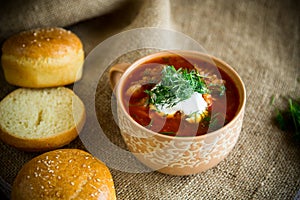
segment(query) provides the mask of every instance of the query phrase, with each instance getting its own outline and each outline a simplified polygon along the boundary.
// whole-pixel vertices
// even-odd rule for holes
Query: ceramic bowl
[[[240,77],[233,68],[223,61],[213,56],[193,51],[164,51],[149,55],[139,59],[132,64],[122,63],[113,66],[110,71],[110,80],[116,96],[118,105],[117,109],[120,132],[128,148],[136,157],[140,161],[148,167],[159,172],[172,175],[187,175],[199,173],[209,169],[215,166],[223,160],[230,152],[234,147],[239,137],[242,126],[246,100],[246,94],[245,87]],[[238,94],[238,108],[236,113],[232,120],[223,127],[204,135],[187,137],[177,137],[165,135],[151,131],[137,123],[127,112],[122,101],[122,91],[125,81],[134,69],[144,63],[154,58],[158,57],[167,56],[175,53],[185,57],[193,57],[208,62],[213,63],[219,68],[223,70],[233,81],[237,88]]]

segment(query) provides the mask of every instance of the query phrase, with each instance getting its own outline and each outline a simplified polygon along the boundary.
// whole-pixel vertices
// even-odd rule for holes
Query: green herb
[[[223,114],[219,112],[216,113],[212,115],[214,116],[211,117],[210,124],[209,126],[214,130],[221,128],[224,124],[225,122],[225,118],[224,114]]]
[[[278,110],[280,109],[276,108],[276,121],[280,129],[284,130],[288,130],[289,129],[294,132],[294,135],[297,140],[300,141],[300,102],[289,98],[288,101],[288,108],[285,110]],[[272,98],[272,105],[274,104],[274,100]]]
[[[225,85],[221,85],[220,87],[219,85],[220,95],[220,96],[224,95],[226,90],[226,89]]]
[[[270,105],[274,105],[275,100],[275,96],[274,94],[271,98],[270,103]]]
[[[162,104],[171,107],[175,105],[179,102],[187,99],[191,97],[194,92],[197,92],[201,94],[206,94],[210,92],[205,83],[202,76],[195,70],[187,71],[189,70],[180,68],[181,69],[176,70],[174,66],[165,66],[162,71],[162,77],[161,82],[156,85],[153,89],[144,91],[150,96],[149,103],[154,104]]]
[[[210,90],[217,92],[219,92],[219,95],[222,96],[225,94],[226,88],[224,84],[220,84],[210,83],[207,85]]]
[[[212,121],[211,120],[211,117],[208,115],[206,115],[203,119],[203,121],[208,122]]]
[[[289,110],[292,117],[293,123],[295,128],[295,132],[298,136],[299,138],[300,134],[300,104],[295,101],[292,101],[292,99],[289,99]]]

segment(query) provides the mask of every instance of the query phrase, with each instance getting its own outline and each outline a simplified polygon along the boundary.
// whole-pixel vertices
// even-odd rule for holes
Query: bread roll
[[[42,151],[54,149],[65,145],[69,143],[76,137],[83,126],[85,121],[85,108],[83,102],[76,96],[72,90],[64,87],[60,87],[56,88],[36,89],[20,88],[7,95],[0,103],[0,139],[6,143],[24,151]]]
[[[76,149],[62,149],[60,150],[50,151],[34,158],[24,165],[15,178],[12,188],[11,199],[14,200],[30,200],[41,199],[45,200],[50,199],[82,199],[87,200],[91,199],[104,200],[115,200],[116,198],[113,180],[109,170],[101,161],[84,151]]]
[[[84,53],[81,41],[76,35],[71,32],[61,28],[41,28],[22,32],[12,36],[5,41],[2,47],[2,57],[1,59],[5,77],[8,83],[23,87],[37,88],[61,86],[73,83],[81,78],[82,74],[82,69],[84,58]]]

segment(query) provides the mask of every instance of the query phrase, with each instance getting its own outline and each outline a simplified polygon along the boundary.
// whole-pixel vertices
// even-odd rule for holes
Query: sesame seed
[[[44,186],[42,184],[41,187],[42,191],[44,188]]]
[[[23,49],[25,47],[27,46],[24,44],[22,44]]]
[[[59,166],[57,164],[56,169],[59,169]]]
[[[69,30],[66,32],[69,34],[71,34],[71,31]]]
[[[58,197],[60,197],[60,192],[58,190],[55,195]]]
[[[90,158],[88,157],[87,155],[85,158],[86,160]]]
[[[34,34],[32,35],[37,36],[37,33],[35,32],[32,33]]]
[[[73,187],[75,185],[74,182],[70,182],[70,183]]]
[[[39,42],[38,47],[41,47],[41,44]]]
[[[83,164],[82,167],[86,167],[86,164]]]
[[[70,163],[74,160],[70,159],[69,162]]]
[[[44,180],[49,178],[49,176],[47,175],[42,177],[44,177]]]
[[[95,180],[98,182],[102,181],[98,178]]]
[[[30,189],[33,190],[33,187],[31,185]]]
[[[43,164],[47,167],[49,168],[50,167],[48,163],[46,162],[48,161],[43,161]]]
[[[46,41],[50,41],[49,37],[48,39],[47,37]]]
[[[29,179],[30,177],[28,174],[26,178]]]
[[[91,194],[92,197],[94,197],[94,194]]]
[[[46,156],[45,159],[48,160],[48,156]]]
[[[61,178],[61,176],[56,177],[60,180]]]
[[[86,167],[89,169],[92,167],[88,166]]]

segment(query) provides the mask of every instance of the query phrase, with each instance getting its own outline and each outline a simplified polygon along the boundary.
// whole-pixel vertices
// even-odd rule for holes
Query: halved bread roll
[[[63,87],[56,88],[36,89],[20,88],[12,92],[3,99],[0,103],[0,139],[6,143],[24,151],[42,151],[54,149],[66,145],[76,138],[83,126],[85,121],[85,108],[83,103],[77,95],[70,89]]]

